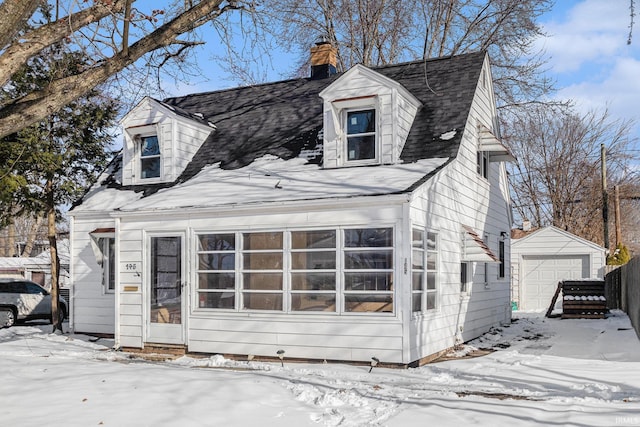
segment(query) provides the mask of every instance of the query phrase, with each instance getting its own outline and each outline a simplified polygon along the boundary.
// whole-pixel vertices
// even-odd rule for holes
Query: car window
[[[26,285],[26,293],[31,294],[43,294],[45,293],[43,289],[40,287],[34,284],[30,283],[26,283],[23,285]]]
[[[22,293],[24,288],[20,282],[12,282],[7,284],[7,292],[12,293]]]

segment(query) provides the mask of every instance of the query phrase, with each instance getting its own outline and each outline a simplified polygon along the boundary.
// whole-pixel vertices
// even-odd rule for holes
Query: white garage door
[[[587,278],[590,277],[589,270],[589,255],[577,255],[561,256],[557,255],[551,256],[546,255],[542,256],[523,256],[523,296],[521,309],[526,310],[548,309],[558,284],[562,280]],[[556,307],[560,307],[561,301],[559,297]]]

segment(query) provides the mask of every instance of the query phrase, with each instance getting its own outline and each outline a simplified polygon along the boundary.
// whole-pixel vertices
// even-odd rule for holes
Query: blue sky
[[[554,10],[543,17],[540,21],[548,37],[538,41],[540,47],[544,48],[549,58],[549,75],[557,80],[559,91],[556,96],[561,99],[573,99],[580,111],[608,108],[613,118],[640,120],[640,25],[636,22],[632,44],[627,44],[630,21],[629,0],[557,0]],[[636,136],[640,136],[640,127],[636,126]],[[636,8],[640,5],[636,0]]]

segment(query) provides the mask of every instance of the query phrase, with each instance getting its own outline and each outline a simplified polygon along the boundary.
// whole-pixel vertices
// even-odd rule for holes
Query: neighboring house
[[[512,299],[520,310],[547,310],[551,303],[558,284],[561,280],[592,278],[603,279],[606,262],[606,250],[601,246],[553,226],[549,226],[529,233],[520,238],[514,238],[511,245],[512,287]],[[556,308],[561,308],[562,299],[558,298]]]
[[[51,259],[48,247],[36,256],[32,257],[0,257],[0,277],[19,277],[34,281],[49,290],[51,289]],[[69,286],[70,279],[69,268],[69,239],[64,239],[57,242],[58,255],[60,262],[60,286],[65,288]]]
[[[480,53],[374,68],[359,65],[335,75],[335,50],[326,43],[312,48],[312,77],[172,98],[161,102],[147,97],[123,118],[124,142],[123,152],[71,212],[73,299],[72,328],[78,332],[114,333],[118,347],[139,348],[156,345],[183,345],[188,351],[273,357],[281,349],[286,357],[369,362],[373,356],[386,363],[415,364],[510,320],[509,238],[511,215],[504,161],[514,159],[500,142],[488,56]]]
[[[39,284],[49,291],[51,290],[51,258],[47,243],[47,247],[39,254],[33,257],[0,257],[0,278],[4,277],[23,278],[30,280]],[[60,293],[69,304],[70,302],[70,277],[69,240],[65,238],[57,241],[58,256],[60,263],[59,283]]]

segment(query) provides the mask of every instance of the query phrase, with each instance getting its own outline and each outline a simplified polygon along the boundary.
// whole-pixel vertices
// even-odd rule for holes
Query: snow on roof
[[[167,209],[193,207],[209,207],[276,202],[392,194],[406,191],[414,183],[443,165],[448,158],[427,159],[405,164],[333,169],[322,169],[315,165],[306,164],[306,160],[298,158],[286,161],[271,155],[266,155],[246,167],[230,170],[221,169],[218,164],[204,168],[199,174],[189,181],[173,187],[161,190],[154,194],[137,200],[132,197],[124,203],[114,200],[105,203],[117,203],[121,211]],[[89,199],[84,202],[81,208],[96,208]],[[104,204],[106,198],[102,196],[99,203]],[[111,190],[115,193],[124,193],[121,191]]]

